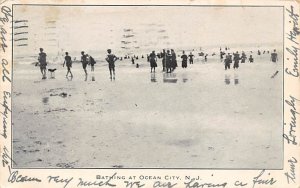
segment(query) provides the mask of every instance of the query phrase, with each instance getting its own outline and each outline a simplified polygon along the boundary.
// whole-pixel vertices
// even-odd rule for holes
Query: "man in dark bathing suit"
[[[46,53],[43,52],[43,48],[40,48],[40,52],[39,55],[38,60],[40,67],[40,68],[42,75],[42,79],[46,79],[46,65],[47,67],[46,56],[47,56]]]
[[[82,66],[84,70],[85,74],[86,76],[87,74],[87,72],[86,68],[88,63],[87,58],[87,57],[84,53],[84,51],[82,51],[81,54],[82,55],[81,58]]]
[[[70,56],[69,57],[68,52],[64,53],[66,54],[64,63],[63,64],[63,68],[66,63],[67,68],[67,72],[66,76],[67,78],[69,73],[70,73],[72,78],[73,76],[73,75],[71,71],[72,64],[72,60]]]
[[[117,59],[117,57],[113,54],[111,54],[111,49],[109,49],[107,50],[108,54],[106,58],[106,62],[107,61],[109,66],[110,78],[112,78],[112,72],[113,74],[113,78],[115,78],[115,62]]]

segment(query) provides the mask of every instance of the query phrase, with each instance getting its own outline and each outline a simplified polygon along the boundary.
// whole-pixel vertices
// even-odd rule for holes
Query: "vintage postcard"
[[[0,0],[1,45],[0,150],[1,159],[0,174],[0,188],[31,187],[71,188],[76,187],[109,187],[140,188],[144,187],[185,188],[208,188],[212,187],[233,188],[300,188],[299,112],[300,108],[299,53],[300,49],[299,2],[274,0],[264,1],[240,1],[232,0],[218,1],[176,0],[168,1],[146,0],[140,1],[46,0]]]

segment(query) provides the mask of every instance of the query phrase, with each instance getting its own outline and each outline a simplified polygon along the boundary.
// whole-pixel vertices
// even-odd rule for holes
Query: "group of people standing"
[[[86,75],[87,75],[87,71],[86,69],[87,65],[90,65],[91,67],[91,72],[94,72],[94,66],[96,63],[95,59],[91,56],[87,54],[83,51],[81,53],[81,61],[83,69]],[[107,52],[108,53],[106,58],[105,59],[108,63],[109,70],[110,74],[110,78],[115,78],[115,62],[118,58],[113,54],[110,52],[112,52],[111,49],[108,49]],[[66,54],[65,60],[66,62],[67,55],[67,51]],[[69,67],[68,70],[69,72]]]
[[[94,72],[94,66],[96,63],[95,59],[91,56],[87,54],[86,55],[84,51],[82,51],[81,54],[81,61],[83,69],[85,73],[86,76],[87,74],[87,69],[86,71],[87,65],[89,65],[91,66],[91,72]],[[73,75],[71,71],[72,65],[72,59],[68,52],[65,52],[65,56],[63,66],[63,68],[65,64],[67,68],[67,72],[66,77],[68,77],[69,72],[70,74],[70,76],[73,77]]]
[[[245,63],[247,58],[247,57],[244,51],[243,53],[242,51],[241,56],[238,52],[234,53],[233,54],[233,58],[232,55],[229,53],[227,54],[224,61],[225,66],[225,70],[230,69],[230,66],[233,61],[234,63],[233,68],[238,70],[240,61],[242,62],[240,63]],[[278,61],[278,53],[277,55],[275,48],[272,54],[271,52],[271,58],[270,60],[275,63]],[[252,63],[254,62],[254,59],[252,55],[250,55],[248,59],[249,62]],[[221,61],[223,60],[223,55],[224,55],[221,51],[220,53]],[[260,51],[258,49],[258,55],[261,55]]]
[[[94,66],[96,63],[95,59],[91,56],[82,51],[81,54],[81,61],[83,69],[85,73],[86,76],[87,74],[87,69],[86,71],[87,65],[89,65],[91,66],[91,72],[94,72]],[[47,54],[45,53],[43,48],[40,48],[40,52],[38,58],[38,63],[36,63],[36,67],[39,64],[42,75],[42,79],[46,79],[46,72],[47,62],[46,60]],[[65,53],[63,68],[66,64],[67,70],[66,78],[70,74],[71,77],[73,77],[72,71],[71,70],[73,62],[71,57],[68,52],[65,52]],[[110,67],[112,67],[111,64]],[[114,70],[114,65],[113,68]]]
[[[178,66],[176,57],[177,57],[175,52],[173,49],[169,50],[162,49],[164,50],[158,54],[155,53],[155,51],[153,51],[147,56],[150,63],[151,70],[151,74],[154,70],[155,73],[155,69],[157,66],[157,58],[161,58],[162,60],[162,62],[163,72],[170,73],[174,71]],[[194,55],[191,53],[187,56],[185,53],[185,51],[183,51],[183,55],[181,56],[182,60],[182,68],[187,68],[187,61],[189,58],[189,63],[192,64],[193,64],[193,59]]]
[[[233,58],[232,55],[229,53],[227,54],[224,61],[225,66],[225,70],[230,69],[230,65],[233,61],[234,63],[233,68],[236,69],[240,68],[239,67],[239,63],[241,59],[241,63],[245,63],[247,58],[245,52],[242,52],[241,56],[238,52],[234,53],[233,54]],[[253,55],[250,55],[249,60],[250,63],[253,63],[254,61],[253,57],[251,56]],[[221,59],[222,61],[222,58]]]
[[[91,56],[87,54],[86,55],[84,51],[82,51],[81,54],[81,61],[83,69],[86,75],[87,75],[87,69],[86,71],[87,65],[90,65],[91,67],[91,72],[94,72],[94,66],[96,63],[95,59]],[[66,61],[68,51],[67,53],[66,51],[66,55],[65,60]]]
[[[191,51],[190,54],[188,56],[184,53],[186,52],[184,50],[182,56],[181,54],[182,62],[182,68],[187,68],[187,61],[189,58],[189,63],[192,64],[193,64],[194,61],[193,60],[194,55],[193,55]]]
[[[155,69],[157,66],[157,57],[160,58],[162,58],[162,62],[163,72],[165,72],[170,73],[176,69],[177,65],[176,55],[173,49],[167,51],[164,49],[161,53],[157,54],[153,50],[147,57],[147,59],[150,63],[151,71],[152,73],[152,69],[155,73]]]

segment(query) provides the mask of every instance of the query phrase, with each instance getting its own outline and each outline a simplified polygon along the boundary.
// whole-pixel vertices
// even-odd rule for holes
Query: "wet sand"
[[[116,80],[110,80],[107,65],[95,64],[95,73],[90,73],[86,79],[80,64],[74,64],[72,70],[75,77],[71,80],[65,77],[66,69],[59,65],[51,65],[47,68],[57,68],[54,79],[49,79],[51,73],[47,72],[49,78],[42,81],[39,68],[32,65],[14,64],[13,80],[13,160],[17,163],[13,167],[22,168],[177,168],[250,168],[277,169],[282,167],[283,150],[282,137],[282,63],[273,64],[269,60],[269,54],[255,59],[255,63],[240,64],[240,69],[224,71],[224,65],[218,60],[205,63],[196,59],[193,65],[188,64],[188,69],[182,69],[180,60],[174,74],[161,73],[161,60],[159,60],[157,72],[151,74],[149,65],[144,58],[135,61],[141,65],[138,70],[129,60],[116,62]],[[280,73],[273,78],[270,78],[278,69]]]

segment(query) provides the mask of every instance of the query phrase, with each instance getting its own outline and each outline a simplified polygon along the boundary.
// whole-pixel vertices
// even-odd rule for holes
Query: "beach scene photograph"
[[[12,156],[14,168],[105,168],[228,169],[283,169],[283,164],[283,34],[283,8],[274,6],[133,6],[105,6],[13,5],[13,35],[12,112]]]

